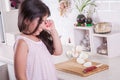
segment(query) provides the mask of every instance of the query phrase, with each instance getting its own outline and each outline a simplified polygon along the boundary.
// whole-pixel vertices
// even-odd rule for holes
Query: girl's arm
[[[53,44],[55,49],[54,54],[54,55],[58,55],[62,54],[62,45],[60,39],[56,30],[57,29],[52,29],[50,32],[53,38]]]
[[[15,50],[14,63],[15,75],[17,80],[27,80],[26,75],[26,65],[27,57],[28,47],[24,40],[20,39],[17,44]]]
[[[46,23],[46,28],[45,29],[49,31],[52,36],[53,40],[53,45],[55,49],[54,54],[54,55],[58,55],[62,54],[62,45],[60,39],[56,30],[55,27],[53,20],[47,20]]]

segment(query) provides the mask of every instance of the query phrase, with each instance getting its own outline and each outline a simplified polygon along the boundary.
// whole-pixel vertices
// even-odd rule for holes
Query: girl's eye
[[[47,20],[43,20],[44,23],[47,24]]]
[[[42,20],[42,23],[46,21],[44,20]]]

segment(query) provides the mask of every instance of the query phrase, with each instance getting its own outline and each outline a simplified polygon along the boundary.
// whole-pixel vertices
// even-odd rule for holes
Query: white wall
[[[115,31],[119,31],[120,33],[120,24],[119,20],[120,18],[120,13],[119,15],[120,11],[120,0],[97,0],[97,2],[96,2],[98,6],[97,9],[97,14],[101,22],[102,21],[111,22],[112,24],[112,30]]]
[[[73,4],[72,5],[72,10],[71,12],[66,15],[68,16],[63,17],[59,15],[59,9],[58,11],[59,5],[59,4],[58,0],[43,0],[49,7],[51,11],[51,15],[50,19],[51,17],[54,21],[59,34],[60,35],[62,36],[61,40],[64,45],[68,40],[68,39],[70,36],[72,43],[74,39],[72,38],[74,38],[73,33],[74,23],[76,22],[76,18],[78,14],[78,13],[75,8]],[[99,18],[99,21],[102,21],[111,22],[113,26],[112,29],[113,27],[113,31],[120,31],[120,24],[119,22],[120,16],[119,12],[120,14],[120,8],[119,10],[120,4],[120,0],[97,0],[96,2],[98,6],[96,9],[97,10],[96,13],[93,14],[95,19],[95,17]],[[8,11],[10,12],[5,12],[5,24],[6,32],[17,32],[18,28],[17,27],[17,21],[18,11]],[[72,1],[74,0],[70,0]]]
[[[54,21],[56,26],[56,28],[58,31],[59,35],[63,36],[61,38],[62,43],[65,44],[68,40],[69,36],[70,37],[72,42],[73,42],[73,31],[74,23],[76,22],[77,10],[76,12],[72,3],[72,8],[73,8],[71,12],[70,12],[65,16],[60,16],[59,9],[59,4],[58,0],[43,0],[48,6],[50,9],[51,13],[51,17]]]
[[[68,14],[68,16],[67,17],[63,17],[59,15],[59,11],[58,9],[59,5],[58,0],[44,0],[44,1],[49,7],[51,11],[52,15],[51,17],[54,19],[56,26],[57,29],[60,35],[62,35],[61,41],[62,39],[63,44],[67,42],[69,37],[73,40],[71,41],[74,42],[73,39],[74,38],[73,34],[73,30],[74,24],[76,21],[76,17],[78,14],[78,13],[75,8],[73,4],[72,5],[72,12]],[[94,18],[99,18],[99,21],[111,22],[112,24],[112,30],[115,31],[119,31],[120,33],[120,21],[119,23],[120,15],[120,0],[97,0],[96,3],[97,4],[96,11],[93,15]]]
[[[18,31],[17,24],[18,10],[10,10],[10,7],[9,0],[1,0],[1,2],[0,0],[3,14],[3,19],[5,28],[5,32],[17,32]]]

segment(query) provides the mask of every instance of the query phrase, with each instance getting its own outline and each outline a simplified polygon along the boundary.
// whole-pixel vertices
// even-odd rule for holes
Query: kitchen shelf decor
[[[18,0],[10,0],[10,4],[11,8],[16,9],[18,9],[20,4],[20,1]]]
[[[92,26],[93,22],[92,24],[92,14],[93,14],[95,10],[94,10],[96,6],[95,1],[97,0],[73,0],[76,8],[77,9],[79,13],[77,17],[77,22],[76,26],[88,26]],[[85,24],[86,21],[86,25]]]
[[[105,56],[111,57],[120,56],[120,49],[119,51],[120,43],[120,39],[119,35],[120,37],[120,32],[117,32],[111,31],[111,33],[103,34],[98,34],[94,33],[93,28],[94,27],[74,27],[74,41],[75,45],[80,45],[80,42],[84,39],[85,35],[86,30],[87,31],[89,35],[88,34],[89,38],[89,44],[90,48],[89,52],[92,54],[98,54],[98,50],[103,43],[106,44],[102,47],[101,47],[104,51],[102,52],[106,51],[105,54],[103,52],[104,56]]]
[[[67,14],[71,12],[71,0],[59,0],[59,8],[60,16],[67,16]]]

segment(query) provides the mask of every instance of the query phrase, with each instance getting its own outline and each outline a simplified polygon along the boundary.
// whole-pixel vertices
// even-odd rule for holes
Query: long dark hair
[[[27,35],[29,35],[33,34],[37,30],[39,26],[42,22],[43,21],[42,18],[47,15],[50,16],[50,10],[49,9],[42,1],[38,0],[24,0],[21,5],[19,10],[18,21],[18,25],[19,31]],[[55,53],[54,52],[53,42],[52,37],[47,31],[43,30],[38,36],[35,36],[41,39],[44,43],[51,54]],[[25,20],[28,20],[32,22],[35,18],[36,18],[39,17],[39,19],[38,23],[36,27],[33,31],[34,32],[28,33],[25,32],[28,31],[28,25],[25,24]]]

